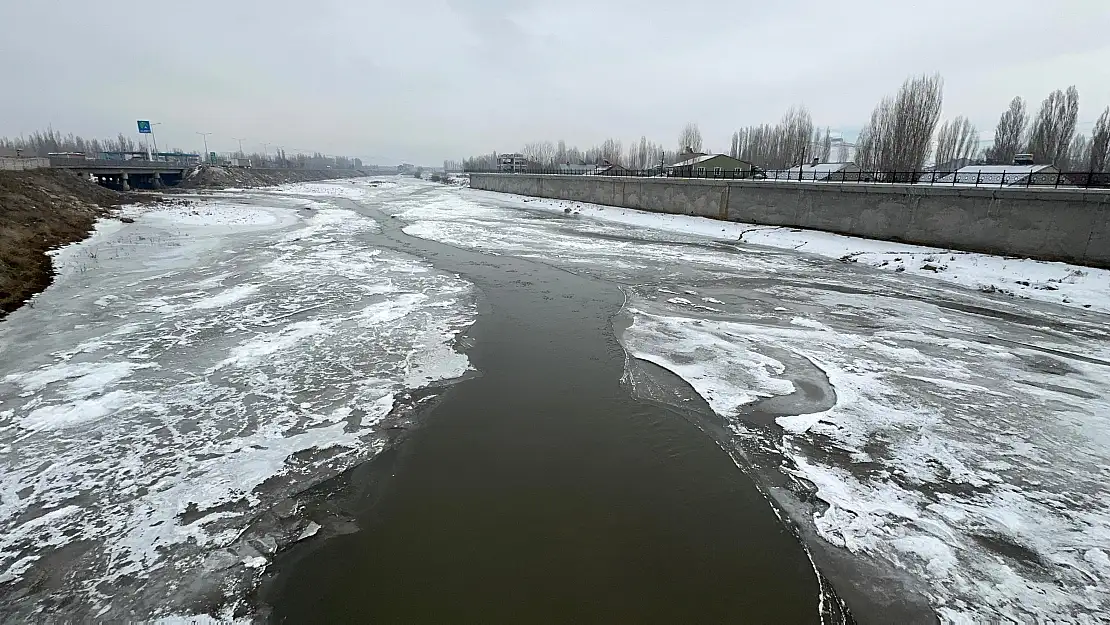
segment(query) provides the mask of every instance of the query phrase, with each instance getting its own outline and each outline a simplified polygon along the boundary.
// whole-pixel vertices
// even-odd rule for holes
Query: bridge
[[[124,191],[134,188],[158,189],[165,185],[174,185],[181,181],[185,174],[194,164],[177,161],[165,161],[136,159],[124,160],[100,159],[89,159],[81,157],[50,156],[50,168],[64,169],[73,171],[102,185]]]

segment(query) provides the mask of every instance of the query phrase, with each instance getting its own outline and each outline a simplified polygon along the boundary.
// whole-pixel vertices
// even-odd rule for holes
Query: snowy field
[[[821,501],[800,519],[826,542],[876,566],[905,574],[943,622],[1034,621],[1098,622],[1110,609],[1110,417],[1110,317],[1110,285],[1106,271],[877,242],[826,234],[746,226],[703,219],[468,190],[446,191],[389,202],[385,209],[407,222],[406,233],[488,253],[529,257],[614,281],[630,294],[626,310],[631,322],[620,338],[629,353],[679,374],[728,423],[738,448],[751,444],[771,449],[782,459],[782,471]]]
[[[414,258],[373,248],[362,240],[378,228],[372,220],[328,202],[333,198],[368,201],[380,190],[362,182],[284,186],[279,193],[252,191],[186,206],[127,209],[137,223],[102,222],[93,237],[58,252],[55,284],[0,326],[0,589],[48,589],[35,595],[35,609],[109,621],[186,614],[206,605],[233,606],[279,545],[318,531],[289,510],[279,523],[266,511],[310,485],[375,455],[386,443],[391,411],[415,400],[409,392],[460,377],[470,369],[466,357],[453,349],[453,340],[476,316],[470,284]]]

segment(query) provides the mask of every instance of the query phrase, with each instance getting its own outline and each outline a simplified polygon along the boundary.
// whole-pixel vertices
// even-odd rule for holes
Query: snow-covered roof
[[[677,162],[668,167],[686,167],[691,166],[714,157],[717,155],[707,154],[702,154]]]
[[[808,173],[832,173],[840,171],[849,166],[854,165],[854,163],[848,162],[842,162],[840,163],[820,163],[816,165],[808,164],[802,167],[802,171]],[[793,167],[786,171],[798,173],[799,167]]]
[[[721,156],[741,162],[747,162],[722,154],[702,154],[667,166],[669,167],[689,167],[706,161]]]
[[[974,165],[961,168],[956,172],[957,174],[972,173],[997,174],[1009,173],[1026,175],[1040,171],[1052,165]]]
[[[1051,177],[1056,174],[1056,169],[1050,165],[976,165],[964,167],[954,172],[937,179],[937,184],[950,183],[988,183],[1015,184],[1024,183],[1032,174],[1043,174],[1034,178]]]

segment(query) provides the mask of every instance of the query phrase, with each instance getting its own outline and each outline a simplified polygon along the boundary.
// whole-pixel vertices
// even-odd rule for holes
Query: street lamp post
[[[244,157],[242,144],[245,139],[243,138],[238,138],[232,137],[233,140],[237,140],[238,141],[239,149],[238,155],[240,158]]]
[[[208,132],[201,132],[197,131],[196,134],[203,136],[204,146],[204,159],[210,161],[210,156],[208,151],[207,142],[207,136],[214,133]]]
[[[157,144],[156,135],[154,131],[154,127],[158,125],[162,125],[162,122],[151,122],[151,135],[153,140],[154,148],[154,156],[156,156],[158,152]]]

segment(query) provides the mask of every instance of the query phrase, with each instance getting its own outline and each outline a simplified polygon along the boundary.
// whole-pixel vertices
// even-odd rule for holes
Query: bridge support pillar
[[[163,189],[163,183],[161,178],[161,174],[159,172],[155,172],[152,177],[152,187],[155,189]]]
[[[120,177],[121,185],[121,190],[126,191],[132,190],[129,184],[129,173],[122,173]]]

